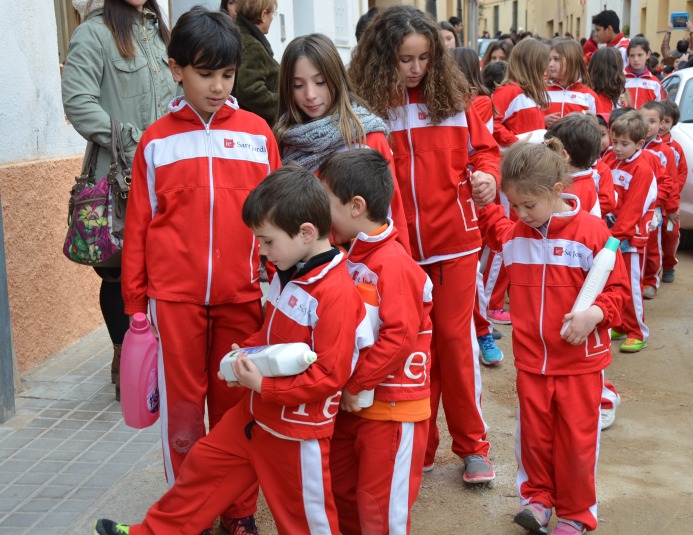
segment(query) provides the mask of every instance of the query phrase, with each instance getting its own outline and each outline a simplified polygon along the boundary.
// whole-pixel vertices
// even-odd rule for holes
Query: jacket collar
[[[397,231],[395,228],[392,220],[388,218],[386,230],[375,235],[369,235],[362,232],[357,235],[349,248],[347,255],[348,259],[353,260],[357,260],[369,254],[372,250],[378,248],[382,243],[395,239],[397,235]]]
[[[168,107],[170,113],[174,114],[177,118],[197,123],[201,123],[205,126],[211,126],[232,116],[235,111],[239,109],[237,101],[233,96],[229,96],[224,105],[216,112],[211,117],[208,125],[203,122],[200,116],[188,103],[184,96],[178,96],[171,100]]]
[[[345,254],[336,247],[333,246],[331,250],[327,252],[312,258],[301,268],[291,274],[290,282],[305,285],[311,284],[324,278],[327,274],[341,263],[345,261]]]
[[[260,42],[269,54],[270,56],[274,57],[273,51],[269,42],[266,37],[258,27],[242,14],[238,13],[236,22],[243,33],[247,33],[249,34]]]
[[[581,208],[580,201],[578,197],[572,194],[564,193],[562,195],[563,200],[569,205],[573,207],[572,211],[553,213],[551,216],[547,224],[547,230],[546,237],[550,237],[561,231],[566,225],[570,223],[575,216],[580,212]]]

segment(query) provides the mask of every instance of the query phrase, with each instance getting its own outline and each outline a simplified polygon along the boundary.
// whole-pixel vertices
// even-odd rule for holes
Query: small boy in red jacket
[[[373,333],[365,314],[363,302],[346,268],[346,255],[330,245],[330,204],[326,194],[312,173],[294,164],[290,164],[269,175],[248,197],[243,206],[243,220],[260,242],[260,251],[278,269],[269,287],[266,318],[261,330],[244,341],[242,347],[304,341],[317,355],[317,360],[303,373],[286,377],[263,377],[255,365],[241,354],[233,367],[238,383],[228,383],[245,391],[244,400],[227,412],[217,426],[190,451],[173,486],[148,512],[142,525],[124,526],[105,519],[98,520],[94,532],[100,535],[174,533],[184,535],[199,535],[227,507],[259,482],[280,534],[311,533],[338,534],[339,530],[329,471],[330,441],[343,387],[348,379],[360,348],[372,345]]]
[[[387,216],[394,185],[387,161],[379,152],[371,149],[355,149],[333,155],[320,168],[318,174],[330,200],[333,239],[348,248],[347,267],[354,282],[372,285],[376,290],[378,299],[375,344],[361,354],[351,377],[345,386],[331,446],[330,465],[341,533],[345,535],[410,533],[410,512],[418,493],[422,477],[430,414],[430,363],[432,284],[428,276],[396,240],[397,231]],[[366,408],[359,407],[357,394],[375,389],[373,405]]]

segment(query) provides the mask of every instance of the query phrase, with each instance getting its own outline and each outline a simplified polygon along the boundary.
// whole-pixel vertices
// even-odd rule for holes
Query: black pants
[[[113,344],[122,344],[126,332],[129,327],[129,318],[124,312],[124,302],[122,297],[120,277],[121,273],[120,268],[94,268],[102,279],[100,290],[99,299],[101,311]]]

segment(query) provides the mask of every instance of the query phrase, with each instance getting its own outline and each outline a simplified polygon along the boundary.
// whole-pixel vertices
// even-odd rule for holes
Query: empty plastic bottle
[[[226,354],[220,362],[220,371],[228,382],[237,380],[232,368],[232,363],[236,360],[239,353],[243,352],[247,353],[248,359],[254,363],[264,377],[276,377],[296,375],[306,370],[311,364],[317,360],[317,355],[306,343],[286,343],[237,349]]]

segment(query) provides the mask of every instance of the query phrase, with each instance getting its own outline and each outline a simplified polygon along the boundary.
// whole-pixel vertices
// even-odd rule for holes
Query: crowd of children
[[[170,102],[169,113],[144,132],[135,157],[123,257],[123,293],[127,313],[149,312],[159,337],[159,379],[164,463],[170,488],[137,526],[98,519],[96,534],[210,533],[216,518],[224,534],[258,533],[253,519],[260,487],[280,533],[407,534],[423,474],[433,469],[439,441],[437,417],[441,399],[454,452],[461,460],[465,483],[487,483],[495,478],[482,408],[480,361],[493,367],[503,360],[489,321],[511,323],[504,296],[509,291],[519,406],[516,445],[520,505],[513,522],[535,533],[546,533],[555,509],[554,535],[583,533],[597,528],[596,470],[601,430],[613,423],[620,397],[604,376],[612,357],[610,339],[624,339],[619,350],[636,353],[647,346],[644,299],[654,297],[660,281],[673,283],[678,231],[678,201],[688,171],[685,157],[668,132],[680,117],[676,105],[662,101],[662,87],[643,72],[650,46],[640,37],[627,42],[611,19],[595,17],[598,37],[610,46],[591,55],[589,69],[576,41],[525,39],[501,50],[508,69],[499,84],[483,82],[476,52],[447,49],[436,21],[411,6],[396,6],[378,12],[361,35],[347,72],[332,41],[318,33],[293,39],[281,62],[278,116],[273,130],[230,97],[242,49],[239,31],[228,16],[197,7],[179,17],[168,48],[170,66],[185,95]],[[218,372],[220,358],[230,349],[304,341],[318,356],[306,371],[289,377],[264,377],[243,352],[233,365],[236,380],[228,383]],[[620,242],[614,268],[601,292],[586,310],[570,312],[596,256],[611,236]],[[360,290],[365,285],[377,294],[377,321],[370,322]],[[270,282],[263,308],[259,283],[261,258],[267,261]],[[373,390],[373,405],[361,407],[358,393]],[[548,130],[538,144],[526,141],[529,131]],[[204,425],[205,402],[209,413],[209,434]]]

